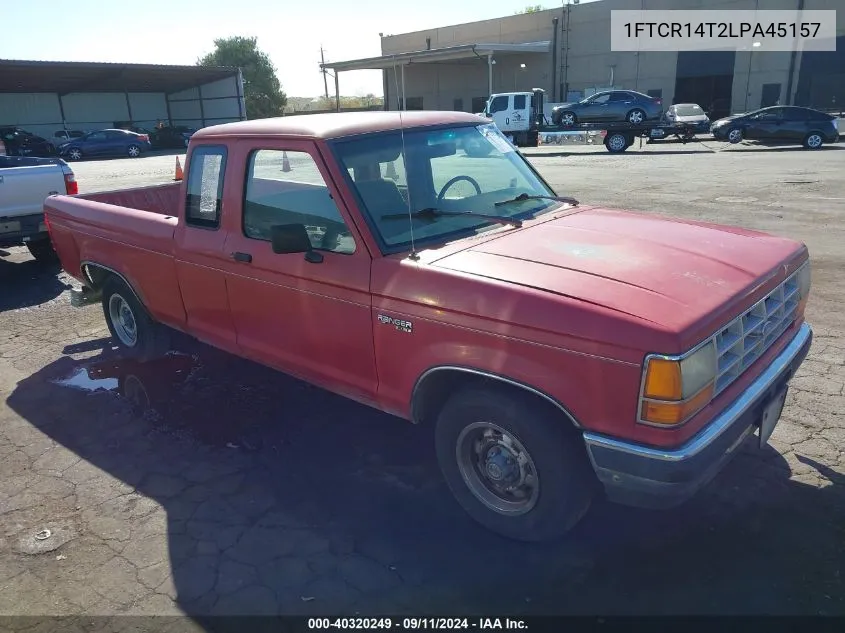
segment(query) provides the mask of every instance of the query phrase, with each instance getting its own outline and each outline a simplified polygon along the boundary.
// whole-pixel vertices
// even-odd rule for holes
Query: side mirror
[[[295,223],[296,224],[275,225],[271,227],[271,244],[273,252],[277,254],[304,253],[307,261],[314,263],[318,263],[323,261],[323,256],[319,253],[314,251],[307,231],[303,224]]]

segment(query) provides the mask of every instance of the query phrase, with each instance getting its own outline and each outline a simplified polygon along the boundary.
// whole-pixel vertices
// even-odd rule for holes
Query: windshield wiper
[[[573,206],[578,206],[579,202],[576,199],[569,197],[547,196],[543,195],[531,195],[526,193],[522,193],[515,197],[514,198],[494,203],[494,206],[501,206],[513,203],[529,200],[549,200],[569,204]]]
[[[412,213],[402,213],[382,215],[381,218],[387,220],[393,220],[413,218],[417,218],[433,220],[439,217],[456,216],[472,216],[505,225],[512,226],[518,228],[522,228],[522,221],[517,219],[468,211],[457,211],[455,212],[445,211],[432,207],[428,207]]]

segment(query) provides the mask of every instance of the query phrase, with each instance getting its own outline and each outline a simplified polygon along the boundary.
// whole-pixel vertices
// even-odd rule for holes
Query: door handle
[[[232,258],[236,261],[247,263],[251,263],[252,259],[252,255],[248,253],[240,252],[232,252]]]

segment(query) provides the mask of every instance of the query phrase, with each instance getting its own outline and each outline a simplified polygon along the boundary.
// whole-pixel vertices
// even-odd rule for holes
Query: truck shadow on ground
[[[19,252],[22,249],[0,249],[0,312],[41,305],[57,297],[70,286],[56,276],[61,271],[58,263],[39,262]]]
[[[66,356],[18,384],[7,404],[38,430],[118,481],[110,491],[77,483],[77,509],[67,517],[83,535],[92,516],[144,522],[135,515],[148,497],[166,512],[167,565],[172,579],[172,598],[188,615],[289,614],[390,614],[737,613],[844,613],[842,577],[845,513],[842,476],[816,463],[810,466],[832,482],[823,490],[790,480],[790,467],[775,450],[743,452],[708,490],[682,508],[663,512],[637,511],[600,502],[565,541],[540,545],[506,541],[474,524],[450,497],[434,461],[430,429],[415,427],[250,362],[185,339],[174,354],[148,363],[127,362],[109,350],[81,362]],[[154,570],[155,557],[139,556],[137,544],[146,538],[134,528],[122,557]]]

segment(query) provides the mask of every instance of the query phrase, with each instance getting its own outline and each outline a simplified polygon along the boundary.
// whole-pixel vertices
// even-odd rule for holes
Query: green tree
[[[214,51],[199,59],[197,64],[203,66],[219,66],[240,67],[242,71],[247,116],[251,119],[281,116],[287,102],[287,96],[283,91],[274,66],[268,55],[257,47],[257,38],[234,36],[233,37],[214,39]]]
[[[545,9],[540,5],[528,5],[524,9],[516,11],[515,14],[527,14],[539,12]]]

